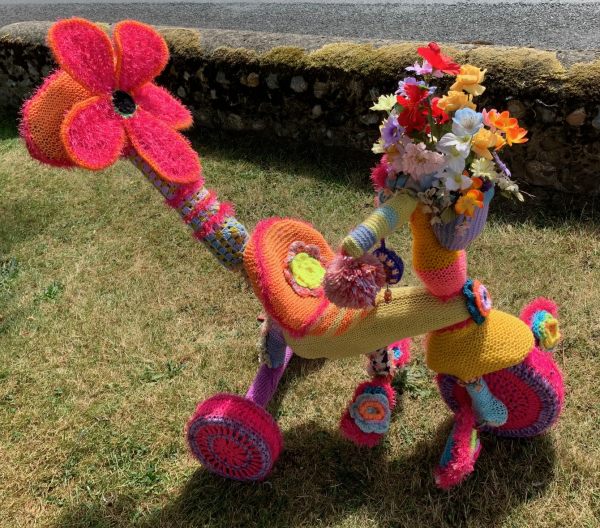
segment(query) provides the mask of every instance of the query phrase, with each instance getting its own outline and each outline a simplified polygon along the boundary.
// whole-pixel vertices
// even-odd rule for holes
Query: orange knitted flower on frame
[[[188,128],[192,123],[191,113],[166,90],[154,84],[153,80],[162,72],[168,61],[168,49],[162,37],[151,27],[135,21],[123,21],[114,26],[113,43],[100,27],[84,19],[74,18],[60,21],[50,28],[48,42],[60,70],[49,76],[37,92],[23,105],[21,131],[31,155],[42,162],[60,166],[77,166],[93,170],[100,170],[111,165],[132,147],[158,175],[166,180],[177,183],[190,183],[200,178],[200,164],[198,156],[189,143],[177,130]]]

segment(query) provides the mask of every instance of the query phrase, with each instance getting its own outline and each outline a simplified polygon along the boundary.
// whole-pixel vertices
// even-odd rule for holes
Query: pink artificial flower
[[[43,162],[65,166],[74,165],[93,170],[99,170],[108,167],[133,148],[155,172],[168,181],[182,184],[200,180],[200,164],[198,156],[189,143],[177,130],[188,128],[192,123],[191,113],[166,90],[152,82],[164,70],[169,58],[168,48],[162,37],[151,27],[135,21],[124,21],[115,25],[112,41],[101,28],[85,19],[74,18],[59,21],[50,28],[48,42],[55,58],[61,69],[50,76],[32,98],[23,105],[21,131],[31,155]],[[63,107],[57,115],[56,100]],[[41,123],[46,127],[40,134]],[[44,125],[51,120],[52,126]]]
[[[424,143],[410,143],[405,146],[405,150],[403,158],[403,171],[415,179],[436,172],[445,164],[445,160],[442,154],[428,150]]]

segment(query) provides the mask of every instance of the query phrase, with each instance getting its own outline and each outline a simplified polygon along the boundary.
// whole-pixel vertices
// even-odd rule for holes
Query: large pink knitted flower
[[[51,27],[48,37],[48,43],[61,70],[53,74],[23,107],[23,120],[21,130],[31,154],[42,161],[62,166],[75,165],[94,170],[102,169],[112,164],[132,147],[160,176],[169,181],[179,183],[190,183],[200,178],[200,164],[198,156],[189,143],[177,130],[189,127],[192,123],[191,113],[166,90],[152,82],[166,66],[169,56],[168,49],[162,37],[151,27],[135,21],[122,21],[115,26],[113,34],[114,46],[107,34],[99,27],[84,19],[74,18],[60,21]]]

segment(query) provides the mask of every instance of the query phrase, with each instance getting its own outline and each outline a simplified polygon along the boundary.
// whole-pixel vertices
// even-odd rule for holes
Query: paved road
[[[507,0],[501,2],[478,0],[474,3],[464,0],[306,0],[299,2],[280,0],[248,0],[234,3],[223,0],[214,0],[209,3],[178,0],[157,0],[153,2],[106,0],[102,3],[56,4],[51,0],[40,0],[36,5],[15,0],[0,0],[0,25],[23,20],[50,20],[75,15],[110,22],[126,18],[136,18],[149,23],[193,27],[232,29],[369,38],[383,38],[405,40],[435,40],[451,42],[472,42],[532,46],[550,49],[585,50],[600,50],[600,1],[568,1],[556,2],[529,0]]]

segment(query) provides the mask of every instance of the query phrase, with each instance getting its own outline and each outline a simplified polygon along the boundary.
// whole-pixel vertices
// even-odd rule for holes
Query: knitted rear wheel
[[[283,447],[282,437],[278,425],[268,412],[253,402],[237,395],[227,394],[219,394],[199,404],[187,425],[186,432],[187,440],[193,454],[208,471],[230,479],[242,481],[255,481],[264,479],[270,472]]]
[[[483,376],[490,390],[508,409],[508,421],[500,427],[484,426],[481,430],[491,432],[499,436],[510,437],[532,437],[543,433],[555,423],[561,412],[564,396],[562,375],[550,357],[545,359],[548,364],[543,370],[539,364],[533,364],[532,360],[539,362],[538,356],[544,354],[536,350],[525,361],[518,365]],[[463,406],[471,404],[465,389],[456,383],[456,379],[450,376],[438,375],[437,380],[441,395],[452,411],[456,412]]]

